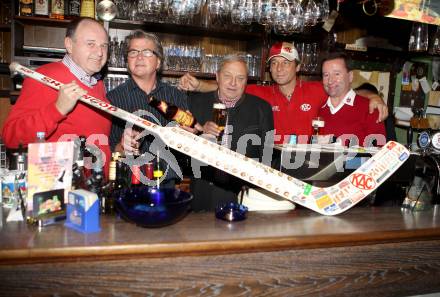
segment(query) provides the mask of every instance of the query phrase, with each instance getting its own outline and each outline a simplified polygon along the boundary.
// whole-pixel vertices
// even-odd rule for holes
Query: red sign
[[[360,189],[365,190],[370,190],[375,188],[376,184],[375,180],[371,177],[371,176],[360,173],[356,173],[351,176],[350,181],[354,186]]]

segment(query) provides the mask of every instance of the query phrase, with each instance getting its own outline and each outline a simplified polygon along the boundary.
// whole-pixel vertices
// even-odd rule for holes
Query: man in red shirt
[[[293,44],[285,42],[278,42],[271,47],[268,60],[272,77],[276,83],[270,86],[248,85],[245,92],[260,97],[271,104],[274,118],[275,136],[275,143],[283,143],[289,140],[290,135],[294,134],[298,136],[298,141],[305,144],[312,133],[312,119],[318,115],[319,108],[324,104],[327,96],[320,81],[303,81],[298,79],[296,74],[300,69],[299,55]],[[198,80],[189,74],[185,74],[180,80],[179,84],[179,88],[183,90],[207,92],[217,89],[216,83],[210,83]],[[379,120],[385,119],[388,114],[387,108],[380,97],[376,96],[370,102],[370,110],[378,109],[380,116]]]
[[[353,73],[349,68],[346,55],[342,53],[335,52],[328,55],[322,62],[322,81],[324,88],[328,94],[327,102],[323,105],[319,111],[319,115],[325,123],[324,127],[320,129],[320,134],[327,135],[332,135],[339,138],[346,145],[350,139],[350,145],[357,144],[364,147],[370,146],[373,139],[376,139],[378,145],[384,145],[386,141],[385,132],[385,127],[383,123],[376,123],[377,112],[370,114],[368,109],[369,101],[367,98],[357,95],[351,87],[353,77]]]
[[[3,128],[2,137],[7,147],[14,148],[18,147],[20,143],[24,145],[35,141],[37,132],[45,132],[47,141],[69,140],[82,135],[87,136],[87,142],[96,144],[104,153],[107,161],[110,160],[110,150],[108,144],[108,136],[110,132],[111,122],[110,116],[83,103],[77,101],[82,95],[87,94],[107,102],[103,81],[96,77],[107,61],[108,43],[108,37],[107,33],[101,24],[92,18],[80,18],[69,23],[65,39],[65,45],[67,52],[62,61],[47,64],[37,69],[37,71],[65,84],[57,91],[30,78],[25,78],[19,98],[9,114]]]

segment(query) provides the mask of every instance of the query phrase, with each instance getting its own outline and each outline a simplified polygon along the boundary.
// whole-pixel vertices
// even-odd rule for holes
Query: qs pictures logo
[[[374,179],[371,176],[360,173],[356,173],[351,176],[350,181],[354,186],[362,190],[370,190],[375,188],[376,187],[376,183]]]

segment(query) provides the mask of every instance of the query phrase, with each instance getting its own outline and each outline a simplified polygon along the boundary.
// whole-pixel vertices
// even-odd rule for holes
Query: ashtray
[[[219,206],[216,208],[215,213],[216,218],[231,222],[234,221],[240,221],[246,219],[248,210],[249,209],[245,206],[236,202],[231,202]]]

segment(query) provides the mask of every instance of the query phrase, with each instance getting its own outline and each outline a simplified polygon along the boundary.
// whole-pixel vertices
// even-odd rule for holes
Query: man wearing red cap
[[[245,92],[260,97],[271,104],[274,118],[274,125],[276,132],[275,139],[275,143],[283,143],[289,140],[290,135],[294,134],[298,136],[298,141],[302,143],[307,142],[309,137],[312,133],[312,119],[317,116],[320,108],[325,103],[328,96],[325,91],[321,82],[315,81],[304,81],[297,79],[296,74],[300,68],[299,54],[293,44],[285,42],[274,43],[270,50],[268,61],[270,65],[270,70],[273,80],[277,83],[270,86],[248,85]],[[202,82],[189,74],[185,74],[180,80],[179,84],[179,88],[183,90],[196,91],[211,91],[216,89],[217,85],[212,83]],[[379,120],[385,119],[388,114],[387,107],[378,96],[370,101],[370,110],[379,109]]]

